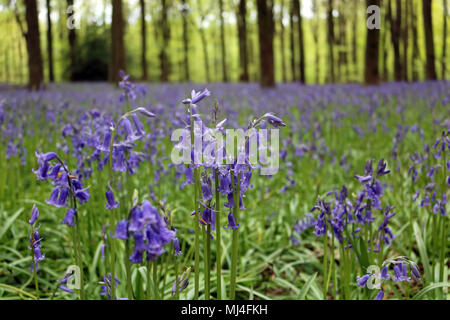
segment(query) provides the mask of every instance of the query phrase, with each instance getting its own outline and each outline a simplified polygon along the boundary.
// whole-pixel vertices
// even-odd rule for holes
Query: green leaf
[[[426,248],[422,238],[420,229],[417,223],[418,222],[414,222],[413,227],[414,231],[414,235],[417,243],[420,256],[425,272],[425,276],[427,281],[433,281],[432,276],[431,269],[429,263],[429,261]]]
[[[366,270],[367,268],[370,264],[368,254],[368,250],[364,240],[362,239],[364,238],[360,238],[359,241],[360,255],[358,260],[363,270]]]
[[[421,298],[427,293],[435,289],[443,287],[450,287],[450,283],[446,282],[440,282],[438,283],[430,284],[430,285],[424,288],[417,293],[412,299],[413,300],[417,300]]]
[[[3,236],[4,236],[11,226],[16,219],[17,219],[24,209],[23,207],[17,211],[8,219],[4,225],[4,226],[0,233],[0,241],[2,241]]]
[[[298,300],[305,300],[305,298],[311,286],[315,280],[317,275],[317,272],[310,277],[302,288],[300,292],[297,297]]]

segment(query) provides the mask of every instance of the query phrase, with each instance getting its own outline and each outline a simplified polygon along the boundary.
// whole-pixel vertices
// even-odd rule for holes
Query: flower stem
[[[231,301],[235,299],[236,283],[237,268],[238,258],[238,227],[233,231],[232,238],[232,249],[231,264],[230,297]],[[233,213],[237,225],[239,223],[239,219],[238,215],[239,211],[240,191],[240,173],[239,173],[236,180],[237,180],[235,185],[234,180],[234,174],[231,175],[232,179],[232,183],[234,191],[233,200],[234,200]]]
[[[222,267],[221,260],[222,251],[221,248],[221,233],[220,210],[220,197],[219,188],[218,169],[214,169],[215,185],[215,200],[216,222],[216,267],[217,289],[217,299],[220,300],[222,299],[222,293],[221,272]]]

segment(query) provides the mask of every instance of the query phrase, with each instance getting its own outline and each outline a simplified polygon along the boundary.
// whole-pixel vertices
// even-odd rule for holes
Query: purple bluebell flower
[[[175,251],[174,255],[177,256],[181,254],[182,254],[180,247],[179,239],[175,237],[173,240],[174,250]]]
[[[366,274],[361,277],[358,276],[357,279],[357,285],[362,288],[364,288],[366,285],[371,275],[370,274]]]
[[[226,229],[238,230],[239,224],[236,225],[235,217],[234,216],[232,212],[231,211],[228,215],[228,225],[223,227]]]
[[[377,294],[374,300],[383,300],[384,296],[384,291],[381,289]]]
[[[64,220],[60,223],[63,224],[65,224],[71,227],[75,225],[75,221],[74,221],[76,214],[76,210],[72,208],[70,208],[66,213]]]
[[[107,202],[105,205],[106,209],[111,210],[118,208],[120,206],[120,202],[116,201],[115,200],[114,195],[112,191],[113,190],[108,189],[105,194],[106,196]]]
[[[39,211],[35,204],[34,204],[32,208],[31,215],[31,217],[29,221],[29,224],[32,225],[35,223],[39,216]]]

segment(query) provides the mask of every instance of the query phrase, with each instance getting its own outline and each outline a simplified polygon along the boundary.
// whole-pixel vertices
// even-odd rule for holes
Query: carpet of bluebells
[[[45,91],[32,92],[4,87],[0,88],[0,299],[390,299],[448,299],[449,240],[447,200],[450,196],[450,82],[396,83],[367,87],[355,84],[311,86],[279,84],[276,89],[262,90],[255,84],[134,84],[122,73],[123,80],[117,88],[104,84],[49,84]],[[260,175],[259,168],[246,163],[218,164],[173,164],[170,155],[176,145],[170,138],[174,129],[187,128],[192,133],[193,120],[200,125],[202,135],[233,128],[280,129],[279,171],[270,176]]]

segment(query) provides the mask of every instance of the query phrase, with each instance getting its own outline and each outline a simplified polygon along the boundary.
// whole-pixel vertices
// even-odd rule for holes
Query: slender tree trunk
[[[189,8],[187,2],[187,0],[182,0],[183,9],[182,10],[182,18],[183,34],[183,38],[184,60],[184,75],[185,81],[190,81],[189,62],[189,39],[188,20]]]
[[[418,81],[419,79],[419,73],[417,64],[419,63],[419,55],[418,34],[417,23],[412,23],[412,39],[413,43],[412,52],[412,63],[411,61],[412,67],[412,80],[414,81]],[[416,22],[418,21],[417,8],[417,3],[413,0],[412,1],[411,11],[412,17],[412,21]]]
[[[333,6],[333,0],[328,0],[327,15],[327,24],[328,28],[327,33],[328,44],[329,54],[329,79],[331,82],[335,82],[335,68],[334,61],[335,63],[334,54],[334,45],[335,41],[334,30]]]
[[[433,34],[432,15],[432,0],[423,0],[423,12],[424,28],[426,48],[426,80],[436,80],[437,76],[435,66],[435,54]]]
[[[383,18],[384,22],[383,24],[385,27],[380,30],[381,35],[382,53],[382,60],[383,64],[382,79],[384,82],[388,81],[389,76],[388,65],[388,57],[389,43],[387,35],[388,35],[388,26],[389,22],[386,16],[387,14],[387,10],[384,10],[383,14]]]
[[[28,55],[28,59],[29,79],[28,86],[30,90],[39,89],[43,84],[43,64],[41,52],[39,27],[37,1],[35,0],[25,0],[26,10],[26,15],[27,31],[25,35]]]
[[[314,41],[315,51],[315,83],[317,84],[319,83],[320,69],[320,58],[319,51],[320,53],[319,44],[318,23],[318,11],[317,0],[313,0],[312,3],[312,9],[314,16],[312,23],[312,33]]]
[[[275,87],[274,66],[274,51],[273,47],[274,29],[273,6],[273,0],[257,0],[258,31],[260,55],[260,68],[261,76],[260,83],[261,87]]]
[[[443,35],[442,64],[442,71],[441,69],[442,75],[442,79],[445,80],[446,71],[447,65],[446,66],[447,54],[447,30],[448,10],[448,5],[447,0],[443,0],[444,16]]]
[[[112,0],[112,12],[111,39],[111,72],[109,76],[110,82],[118,83],[120,81],[119,70],[125,70],[125,59],[124,36],[124,24],[123,13],[122,0]]]
[[[284,83],[288,82],[287,81],[287,77],[285,49],[285,29],[283,21],[285,2],[284,0],[283,0],[281,2],[280,17],[279,21],[280,27],[280,39],[281,53],[282,73],[282,78]]]
[[[407,0],[405,1],[404,10],[404,15],[402,32],[403,48],[403,56],[402,71],[403,75],[402,76],[402,80],[407,81],[408,81],[408,62],[409,30],[409,13],[410,1],[412,0]]]
[[[247,40],[247,18],[246,20],[247,13],[246,4],[246,0],[239,0],[239,3],[237,15],[238,32],[239,46],[239,57],[240,71],[240,75],[239,79],[243,82],[249,82],[248,63]]]
[[[305,82],[305,61],[303,31],[303,26],[301,12],[301,2],[298,0],[293,0],[294,4],[294,13],[297,18],[298,22],[298,34],[299,56],[299,67],[300,83],[304,84]]]
[[[380,30],[375,28],[373,29],[367,29],[366,47],[365,54],[365,83],[369,85],[379,84],[379,48]],[[373,5],[380,6],[380,0],[366,0],[367,7]]]
[[[160,65],[161,71],[160,78],[161,82],[167,82],[169,77],[170,65],[168,55],[166,51],[168,47],[170,39],[170,27],[168,21],[168,5],[167,0],[161,0],[162,8],[161,26],[162,30],[162,43],[159,56],[160,60]]]
[[[352,20],[352,27],[353,31],[352,32],[352,58],[354,66],[354,76],[357,77],[359,76],[358,55],[357,44],[357,37],[358,23],[358,19],[356,14],[354,14]]]
[[[291,61],[292,81],[295,82],[298,78],[296,72],[295,55],[296,57],[295,42],[295,35],[294,16],[295,16],[293,2],[291,2],[290,9],[290,46],[291,56],[290,54]]]
[[[145,16],[146,16],[146,11],[145,0],[139,0],[140,4],[141,20],[141,58],[142,76],[142,80],[147,81],[148,79],[147,53],[147,32]]]
[[[394,77],[395,81],[402,81],[402,68],[401,64],[400,43],[401,19],[401,5],[399,4],[400,0],[397,0],[396,6],[397,11],[396,16],[394,19],[391,1],[388,2],[388,18],[390,22],[391,30],[391,36],[394,52]]]
[[[220,34],[221,44],[222,74],[223,80],[224,82],[228,82],[228,75],[226,59],[226,53],[225,32],[225,25],[223,13],[224,13],[223,8],[223,0],[219,0],[219,4],[220,22]]]
[[[69,68],[69,77],[71,81],[75,80],[76,58],[76,35],[75,28],[69,28],[68,32],[69,52],[70,63]],[[67,0],[67,6],[73,8],[74,2],[73,0]],[[73,9],[71,13],[67,12],[67,14],[68,18],[74,15],[74,11]]]
[[[48,60],[49,74],[49,78],[50,82],[54,82],[54,74],[53,53],[53,41],[52,32],[51,13],[51,9],[50,0],[46,0],[47,14],[47,50]]]

